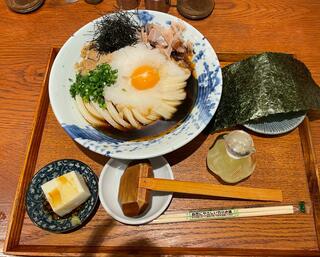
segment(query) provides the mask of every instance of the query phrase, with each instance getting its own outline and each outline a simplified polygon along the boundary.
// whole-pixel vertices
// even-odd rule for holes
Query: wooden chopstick
[[[232,218],[253,217],[275,215],[294,214],[296,208],[292,205],[287,205],[283,206],[259,207],[240,208],[222,209],[213,210],[213,209],[198,210],[184,211],[170,213],[166,213],[151,222],[151,224],[171,223],[180,222],[201,221],[205,220],[218,219],[228,219]]]

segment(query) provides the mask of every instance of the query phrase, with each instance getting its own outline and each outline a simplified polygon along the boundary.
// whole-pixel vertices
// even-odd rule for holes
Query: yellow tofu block
[[[75,171],[71,171],[61,176],[51,180],[42,185],[41,187],[53,211],[61,217],[69,213],[76,208],[86,201],[91,195],[91,194],[82,176]]]

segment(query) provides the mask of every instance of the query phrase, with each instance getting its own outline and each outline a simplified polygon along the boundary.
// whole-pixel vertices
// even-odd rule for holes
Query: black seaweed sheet
[[[272,115],[291,112],[306,111],[310,109],[320,109],[320,87],[314,82],[308,69],[303,63],[288,54],[266,52],[227,66],[222,69],[223,77],[223,86],[222,95],[219,106],[215,115],[208,127],[209,131],[213,132],[220,129],[232,127],[238,124],[242,124]]]

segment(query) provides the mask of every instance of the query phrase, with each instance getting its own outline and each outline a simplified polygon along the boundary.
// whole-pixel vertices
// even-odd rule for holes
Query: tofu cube
[[[75,171],[71,171],[59,177],[53,179],[47,182],[41,186],[46,198],[54,212],[61,217],[69,213],[76,208],[86,201],[91,195],[91,194],[82,176]]]

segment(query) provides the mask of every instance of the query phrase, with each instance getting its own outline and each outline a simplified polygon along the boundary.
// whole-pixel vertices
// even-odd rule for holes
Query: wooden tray
[[[128,226],[117,222],[108,215],[101,206],[94,217],[86,226],[75,232],[68,234],[55,234],[44,231],[32,224],[25,212],[24,199],[27,186],[36,171],[53,160],[65,158],[78,159],[88,164],[99,174],[108,158],[89,152],[70,139],[58,123],[49,105],[48,92],[48,74],[58,50],[53,48],[50,58],[35,119],[34,126],[23,169],[20,178],[10,220],[5,246],[5,253],[16,255],[69,256],[99,256],[125,254],[143,255],[188,254],[225,255],[278,255],[315,256],[320,254],[319,245],[319,193],[318,180],[308,118],[296,129],[290,133],[276,137],[269,137],[252,134],[257,150],[257,166],[252,176],[239,184],[244,186],[278,188],[283,190],[285,204],[294,204],[302,200],[313,209],[309,214],[300,214],[277,216],[167,224],[151,224],[140,226]],[[206,168],[206,153],[217,135],[200,134],[195,140],[178,150],[165,156],[171,165],[176,178],[181,179],[214,183],[220,183]],[[254,205],[262,203],[198,197],[200,198],[183,197],[176,194],[168,210],[184,210],[196,208],[211,208]],[[242,59],[249,54],[229,53],[219,53],[221,65]]]

